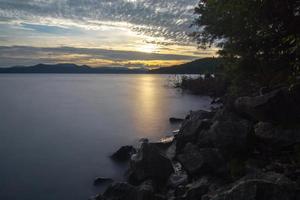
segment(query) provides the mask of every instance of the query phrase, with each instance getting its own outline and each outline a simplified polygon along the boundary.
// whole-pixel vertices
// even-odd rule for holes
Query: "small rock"
[[[116,161],[123,162],[128,161],[132,155],[136,153],[136,151],[134,147],[132,146],[124,146],[122,147],[116,152],[111,156],[112,159]]]
[[[172,117],[170,118],[169,119],[170,123],[180,123],[185,119],[180,118],[176,118]]]
[[[112,182],[113,180],[109,178],[97,177],[96,179],[95,177],[94,184],[95,186],[100,185],[106,183]]]
[[[217,97],[219,98],[214,98],[211,103],[212,104],[219,104],[223,103],[221,98]]]
[[[188,176],[186,172],[182,171],[181,172],[173,173],[169,178],[168,185],[173,188],[175,188],[179,186],[180,185],[186,185],[188,182]]]
[[[103,195],[99,194],[97,194],[97,195],[90,198],[88,199],[91,200],[106,200],[106,199]]]

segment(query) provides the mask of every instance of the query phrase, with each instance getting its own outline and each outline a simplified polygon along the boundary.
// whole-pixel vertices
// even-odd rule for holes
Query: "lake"
[[[96,176],[102,176],[122,180],[124,167],[114,163],[107,157],[122,145],[135,144],[141,138],[149,138],[153,141],[159,140],[162,136],[170,135],[172,131],[179,126],[169,124],[169,117],[184,117],[191,110],[203,109],[209,110],[211,98],[191,95],[183,93],[169,86],[169,75],[114,75],[94,74],[88,75],[82,74],[78,75],[72,74],[0,74],[0,157],[1,161],[0,170],[0,200],[84,200],[104,189],[93,185],[93,181]]]

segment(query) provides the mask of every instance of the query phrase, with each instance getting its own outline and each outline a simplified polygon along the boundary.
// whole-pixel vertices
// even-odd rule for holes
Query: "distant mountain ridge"
[[[221,63],[221,58],[201,58],[203,59],[198,59],[190,62],[179,65],[174,66],[170,67],[160,68],[152,70],[150,70],[150,73],[165,74],[197,74],[210,73],[214,73],[216,69]]]
[[[26,66],[20,66],[5,68],[0,68],[0,73],[92,73],[90,74],[97,73],[144,73],[148,71],[141,69],[131,69],[123,67],[100,67],[96,68],[90,67],[86,65],[78,65],[70,63],[61,63],[59,64],[40,64],[32,66],[24,67]]]
[[[160,74],[201,74],[209,72],[209,73],[213,73],[218,65],[221,63],[221,59],[217,58],[204,58],[200,59],[180,65],[149,70],[145,69],[132,69],[124,67],[92,67],[85,65],[78,65],[70,63],[50,64],[39,64],[32,66],[18,66],[6,68],[0,68],[0,73],[74,73],[97,74],[105,73],[116,74]]]

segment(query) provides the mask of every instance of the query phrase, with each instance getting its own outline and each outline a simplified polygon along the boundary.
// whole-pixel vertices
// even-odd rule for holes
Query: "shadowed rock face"
[[[198,137],[199,142],[203,142],[204,139],[209,140],[213,147],[219,149],[222,155],[227,158],[235,157],[240,155],[244,155],[248,150],[248,140],[251,133],[251,124],[246,120],[235,121],[229,120],[224,121],[215,121],[208,131],[205,138]]]
[[[242,97],[238,98],[235,102],[235,107],[236,111],[245,116],[253,120],[258,121],[264,121],[269,122],[282,123],[299,122],[300,118],[299,100],[300,89],[296,87],[290,89],[286,88],[282,88],[265,94],[260,96],[250,97]]]
[[[219,190],[212,194],[205,195],[201,200],[272,200],[296,200],[297,197],[296,186],[295,184],[285,177],[279,174],[273,173],[266,174],[262,174],[258,176],[246,177],[234,183],[230,186]]]
[[[206,111],[200,110],[195,112],[191,112],[189,116],[184,120],[177,136],[176,135],[177,142],[176,144],[177,152],[179,152],[184,148],[185,144],[189,142],[197,139],[197,135],[199,134],[201,130],[209,128],[211,124],[210,120],[213,116],[214,114],[215,113]]]
[[[154,200],[154,192],[153,185],[152,181],[149,180],[142,183],[140,186],[136,187],[124,182],[116,183],[110,185],[104,193],[103,195],[99,195],[94,198],[96,200]]]
[[[196,175],[210,174],[221,175],[225,173],[226,173],[226,164],[221,155],[218,151],[217,149],[209,148],[202,148],[200,149],[196,146],[190,143],[188,143],[185,147],[183,153],[178,155],[177,158],[189,175],[193,176]]]
[[[294,128],[284,129],[267,122],[260,122],[255,125],[255,136],[257,137],[259,141],[259,145],[262,149],[263,150],[269,152],[269,151],[273,151],[273,152],[282,150],[282,149],[290,147],[295,144],[300,144],[300,129],[298,128]]]
[[[128,161],[133,154],[136,153],[136,149],[132,146],[123,146],[112,155],[111,156],[112,159],[119,162],[123,162]]]
[[[167,182],[169,177],[174,171],[172,163],[170,159],[166,157],[162,151],[158,148],[156,144],[148,143],[143,143],[137,154],[133,156],[130,163],[129,176],[129,182],[134,184],[138,184],[147,179],[152,179],[156,184],[161,185]]]

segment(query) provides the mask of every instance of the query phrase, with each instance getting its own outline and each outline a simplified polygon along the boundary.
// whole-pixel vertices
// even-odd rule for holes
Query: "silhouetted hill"
[[[0,68],[0,73],[87,73],[91,74],[96,73],[107,73],[116,74],[120,73],[129,74],[143,73],[160,74],[201,74],[209,72],[211,73],[215,72],[216,67],[221,64],[221,59],[217,58],[203,58],[187,63],[175,66],[159,68],[159,69],[148,70],[144,69],[131,69],[124,67],[90,67],[86,65],[78,65],[69,63],[53,64],[40,64],[33,66],[18,66],[6,68]]]
[[[197,74],[210,73],[214,73],[216,69],[216,67],[220,65],[221,63],[221,59],[219,58],[203,58],[197,60],[179,65],[174,66],[170,67],[166,67],[152,70],[151,69],[149,73],[162,74]]]
[[[62,64],[56,64],[52,65],[44,64],[40,64],[33,66],[19,66],[7,68],[0,68],[0,73],[144,73],[148,71],[146,71],[142,69],[131,69],[123,67],[103,67],[93,68],[86,65],[81,65],[81,66],[74,64],[64,63]]]

